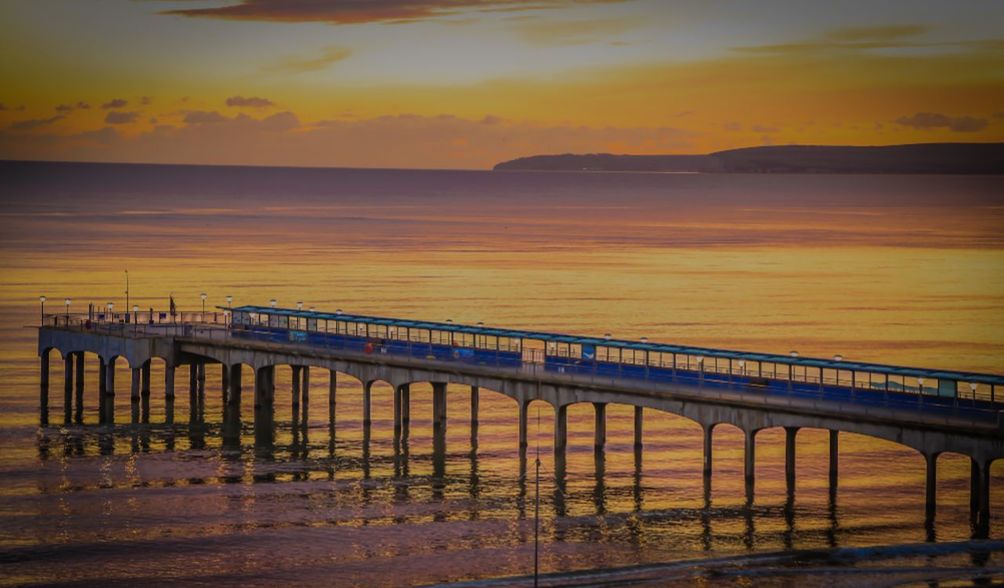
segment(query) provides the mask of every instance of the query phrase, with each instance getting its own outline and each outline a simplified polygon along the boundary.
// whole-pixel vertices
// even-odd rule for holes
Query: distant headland
[[[1004,174],[1004,143],[925,143],[871,147],[843,146],[773,146],[732,149],[704,155],[635,155],[589,154],[536,155],[503,162],[494,166],[494,170],[653,172],[698,173],[776,173],[799,174],[821,173],[876,174]]]

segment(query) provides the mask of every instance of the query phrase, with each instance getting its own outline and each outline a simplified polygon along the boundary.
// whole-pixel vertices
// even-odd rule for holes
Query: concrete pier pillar
[[[396,434],[402,430],[402,407],[403,385],[399,385],[394,388],[393,397],[393,429]]]
[[[970,510],[975,520],[977,514],[979,509],[979,497],[980,471],[980,466],[976,459],[970,458]]]
[[[173,365],[165,365],[164,381],[165,395],[165,424],[174,424],[175,381],[175,375],[176,367]]]
[[[713,459],[713,425],[709,426],[705,426],[703,430],[704,442],[704,454],[703,473],[705,477],[710,477],[712,471]]]
[[[369,426],[371,423],[371,406],[372,386],[373,382],[365,382],[363,386],[363,396],[362,400],[363,416],[362,418],[364,426]]]
[[[634,448],[640,448],[643,446],[643,407],[635,406],[634,409]]]
[[[189,366],[189,398],[190,420],[195,420],[197,414],[198,398],[197,400],[198,388],[198,364],[193,362]]]
[[[328,397],[329,413],[328,417],[330,426],[333,426],[335,422],[336,406],[336,400],[337,372],[334,370],[329,370],[329,384]]]
[[[295,411],[298,408],[300,404],[301,389],[302,379],[300,366],[293,365],[292,367],[292,406]]]
[[[836,488],[838,484],[838,472],[839,462],[838,458],[839,448],[839,431],[835,430],[829,430],[829,485],[832,490]]]
[[[64,356],[64,420],[66,424],[70,424],[72,420],[72,401],[73,387],[74,365],[75,353],[66,353]]]
[[[254,427],[256,445],[267,448],[274,444],[274,366],[265,366],[257,369],[255,381]]]
[[[554,433],[554,452],[556,456],[565,453],[567,446],[567,405],[562,405],[557,407],[555,412]]]
[[[471,386],[470,406],[471,420],[471,427],[477,426],[479,419],[479,386]]]
[[[745,431],[744,472],[744,477],[747,502],[752,502],[755,492],[755,468],[756,444],[755,437],[758,431],[754,430]]]
[[[77,352],[75,360],[75,377],[74,381],[75,393],[75,422],[79,423],[83,422],[84,389],[85,379],[85,373],[84,352]]]
[[[50,379],[49,354],[51,353],[47,350],[41,354],[40,359],[40,417],[42,425],[48,425],[48,420],[49,383]]]
[[[786,486],[789,493],[793,493],[795,489],[796,441],[797,434],[799,427],[785,427],[785,472]]]
[[[230,409],[239,415],[241,406],[242,386],[242,364],[233,364],[235,365],[225,366],[227,375],[227,403]]]
[[[410,422],[410,410],[411,406],[410,399],[410,384],[404,384],[402,387],[401,406],[402,414],[402,426],[405,431],[409,428]]]
[[[231,366],[224,363],[221,366],[221,394],[222,404],[224,408],[224,414],[228,410],[229,404],[230,384]]]
[[[601,448],[605,447],[606,437],[606,403],[602,403],[594,402],[594,432],[595,436],[594,441],[594,446],[597,448]]]
[[[434,429],[445,431],[447,423],[447,383],[443,382],[433,382],[433,421]]]
[[[105,422],[104,407],[104,398],[106,393],[107,387],[106,379],[107,375],[107,363],[103,357],[99,356],[99,365],[98,400],[99,423],[102,424]]]
[[[140,399],[140,387],[142,379],[141,368],[133,367],[130,371],[131,378],[130,385],[130,402],[134,404],[138,404]]]
[[[925,505],[926,511],[929,516],[934,516],[936,509],[937,471],[937,463],[938,453],[925,454],[926,466]]]
[[[113,358],[106,363],[105,368],[105,391],[102,399],[104,418],[105,424],[113,425],[115,420],[114,408],[115,390],[115,359]]]
[[[978,506],[976,521],[976,533],[978,538],[984,538],[988,537],[990,520],[990,497],[991,461],[985,461],[979,465]]]
[[[301,366],[301,377],[302,381],[301,386],[301,403],[303,407],[303,412],[304,422],[306,422],[307,408],[310,402],[310,370],[309,366]]]
[[[140,392],[141,404],[141,422],[145,423],[149,423],[150,415],[151,372],[151,360],[148,360],[142,364],[141,371],[141,388]]]
[[[519,402],[519,449],[524,458],[528,442],[528,413],[530,401],[529,400],[525,400]]]

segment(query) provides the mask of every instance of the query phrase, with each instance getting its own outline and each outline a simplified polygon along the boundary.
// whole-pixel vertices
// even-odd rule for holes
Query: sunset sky
[[[573,152],[694,153],[765,144],[840,144],[873,145],[937,141],[1003,141],[1004,129],[1004,3],[989,1],[886,1],[856,2],[656,0],[92,0],[5,1],[0,4],[0,158],[221,164],[485,169],[502,160],[529,154]]]

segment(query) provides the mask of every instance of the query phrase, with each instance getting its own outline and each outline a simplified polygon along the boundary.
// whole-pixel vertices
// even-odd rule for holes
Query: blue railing
[[[987,401],[892,390],[870,386],[849,386],[746,374],[734,374],[687,369],[626,364],[548,356],[541,362],[524,362],[522,352],[453,346],[448,344],[377,339],[341,334],[298,331],[274,327],[249,328],[234,328],[230,333],[232,337],[284,344],[296,344],[382,355],[403,356],[438,361],[516,369],[530,366],[547,372],[619,380],[685,384],[703,388],[736,390],[752,394],[826,401],[916,411],[931,414],[960,417],[987,424],[999,424],[1000,404]]]

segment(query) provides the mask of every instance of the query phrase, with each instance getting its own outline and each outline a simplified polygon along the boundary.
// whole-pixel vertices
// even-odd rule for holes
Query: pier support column
[[[256,445],[268,448],[274,443],[274,380],[275,366],[265,366],[257,369],[255,381],[255,415],[254,424]]]
[[[970,510],[975,522],[979,509],[979,501],[980,465],[976,459],[970,458]]]
[[[150,415],[151,372],[152,366],[152,360],[148,360],[142,364],[141,371],[141,389],[140,393],[141,407],[141,422],[145,423],[149,423]]]
[[[233,447],[239,447],[241,431],[242,364],[228,365],[223,363],[224,400],[222,433],[224,444]]]
[[[401,433],[402,427],[402,403],[403,389],[404,385],[399,385],[394,388],[393,395],[393,428],[395,436]]]
[[[301,373],[301,366],[294,365],[291,366],[292,372],[292,407],[295,414],[298,410],[300,403],[302,378]]]
[[[755,495],[755,466],[756,444],[755,437],[758,431],[754,430],[745,431],[744,471],[744,478],[747,503],[752,503]]]
[[[48,420],[49,383],[50,379],[49,357],[50,351],[46,350],[41,354],[39,359],[40,363],[40,421],[42,425],[48,425]]]
[[[838,474],[839,462],[838,458],[839,448],[839,431],[835,430],[829,430],[829,485],[831,492],[835,490],[838,484]]]
[[[204,420],[205,414],[205,386],[206,374],[205,370],[206,366],[205,362],[200,361],[198,364],[198,375],[197,379],[198,389],[197,393],[198,403],[198,419],[200,422]]]
[[[64,420],[66,424],[70,424],[72,420],[72,401],[73,387],[74,365],[75,353],[66,353],[64,356]]]
[[[472,428],[477,427],[479,420],[479,386],[471,386],[470,407],[470,419]]]
[[[976,519],[976,529],[978,538],[987,538],[989,534],[990,518],[990,493],[991,461],[988,460],[981,463],[979,469],[980,471],[978,489],[979,496],[978,501],[978,509]]]
[[[407,431],[410,425],[410,410],[411,406],[410,399],[410,384],[404,384],[402,387],[401,406],[402,414],[402,426],[404,431]]]
[[[189,398],[190,420],[191,421],[197,420],[198,408],[198,364],[194,362],[189,365]]]
[[[175,375],[176,367],[173,365],[165,365],[164,381],[165,395],[165,424],[174,424],[175,383]]]
[[[136,367],[132,367],[130,371],[131,376],[130,387],[130,402],[132,423],[139,423],[140,395],[140,386],[142,378],[141,368]]]
[[[301,377],[302,381],[301,386],[301,403],[302,407],[301,416],[301,422],[305,429],[309,421],[308,412],[310,401],[310,368],[307,366],[301,366]]]
[[[926,466],[925,507],[928,517],[933,517],[936,511],[937,468],[938,453],[925,454]]]
[[[221,396],[224,413],[225,414],[229,406],[230,382],[231,366],[224,363],[221,366]]]
[[[107,389],[107,384],[106,380],[107,376],[107,363],[103,357],[99,356],[99,368],[98,399],[99,424],[103,424],[105,422],[104,405],[104,399]]]
[[[335,422],[336,408],[336,400],[337,374],[336,370],[329,370],[329,384],[328,397],[329,411],[328,418],[330,427],[333,427]]]
[[[110,425],[114,425],[115,419],[114,409],[115,391],[115,358],[111,358],[106,364],[105,369],[105,389],[104,394],[101,400],[103,406],[104,422]]]
[[[593,402],[594,410],[594,448],[601,449],[605,447],[606,437],[606,403]]]
[[[799,429],[798,427],[785,427],[785,477],[787,490],[789,494],[793,494],[795,490],[796,440],[797,433]]]
[[[703,427],[704,446],[703,475],[709,478],[712,472],[713,458],[713,431],[714,425],[707,425]]]
[[[446,430],[447,420],[447,382],[433,382],[433,421],[434,429],[444,431]]]
[[[364,383],[363,388],[362,409],[363,407],[363,425],[368,428],[371,424],[371,404],[372,386],[373,382],[369,381]]]
[[[519,402],[519,450],[525,461],[525,451],[527,447],[528,439],[528,412],[530,401],[528,400],[523,400]]]
[[[85,376],[84,351],[76,353],[75,366],[75,422],[82,423],[83,419],[84,392]]]
[[[233,364],[235,365],[225,366],[225,370],[228,375],[226,379],[227,387],[227,392],[226,397],[229,410],[239,415],[241,408],[242,384],[242,364]]]
[[[562,455],[566,452],[567,444],[567,405],[562,405],[557,407],[555,411],[554,432],[554,452],[555,456]]]
[[[640,448],[643,446],[643,407],[639,406],[634,406],[634,448]]]

